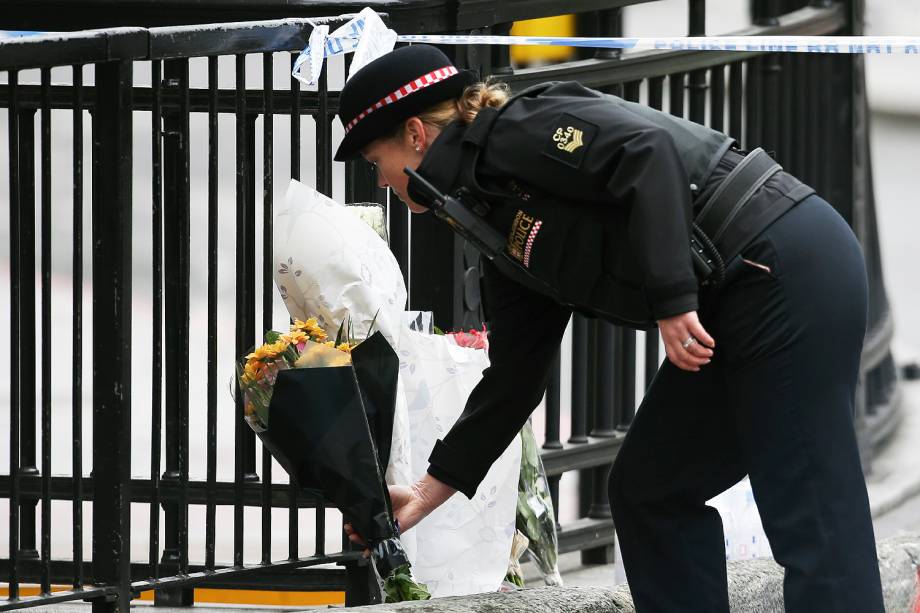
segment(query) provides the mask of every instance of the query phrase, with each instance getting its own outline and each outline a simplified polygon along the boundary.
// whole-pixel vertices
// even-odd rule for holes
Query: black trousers
[[[721,291],[702,300],[700,318],[716,342],[714,359],[698,373],[681,371],[666,359],[637,413],[610,474],[609,497],[629,585],[638,612],[728,612],[724,539],[720,515],[704,503],[748,475],[775,560],[785,568],[784,597],[787,612],[883,612],[883,606],[874,535],[853,425],[854,395],[866,323],[867,285],[862,249],[845,221],[823,200],[814,195],[792,209],[758,237],[731,265]]]

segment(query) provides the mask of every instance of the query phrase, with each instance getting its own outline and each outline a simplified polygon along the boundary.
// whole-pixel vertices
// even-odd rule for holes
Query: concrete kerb
[[[627,586],[623,585],[613,588],[593,587],[559,588],[542,587],[510,593],[491,593],[424,601],[338,609],[342,611],[362,611],[380,613],[527,613],[535,611],[559,613],[631,613],[635,611]],[[907,533],[878,542],[879,565],[882,578],[886,611],[908,613],[917,612],[920,584],[920,533]],[[747,613],[782,613],[784,609],[782,599],[783,570],[769,558],[731,562],[728,567],[731,610]]]

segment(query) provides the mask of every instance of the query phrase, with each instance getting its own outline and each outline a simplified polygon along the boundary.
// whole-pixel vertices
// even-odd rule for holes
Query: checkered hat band
[[[446,79],[454,75],[458,74],[458,69],[451,65],[430,72],[404,85],[386,96],[360,113],[345,126],[345,132],[346,134],[358,124],[363,119],[375,111],[399,100],[415,92]]]

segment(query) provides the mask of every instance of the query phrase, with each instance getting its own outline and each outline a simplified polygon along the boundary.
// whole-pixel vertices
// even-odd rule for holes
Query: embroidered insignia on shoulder
[[[553,125],[555,129],[550,136],[543,151],[544,155],[575,168],[579,168],[586,152],[597,131],[597,126],[567,113],[563,113]]]
[[[529,268],[532,249],[536,238],[543,224],[543,220],[538,220],[519,209],[514,220],[508,237],[507,246],[509,254],[523,264],[524,266]]]

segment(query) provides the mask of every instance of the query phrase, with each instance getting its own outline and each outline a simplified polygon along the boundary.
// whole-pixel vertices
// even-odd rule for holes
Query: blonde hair
[[[459,98],[446,100],[441,102],[418,114],[417,117],[424,123],[442,129],[456,120],[460,120],[467,124],[474,121],[480,110],[486,107],[498,108],[504,105],[510,97],[510,88],[504,83],[490,79],[483,82],[476,83],[467,87]],[[402,122],[396,129],[392,136],[397,137],[402,135],[406,122]]]

